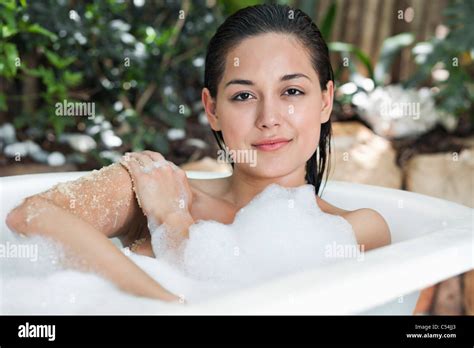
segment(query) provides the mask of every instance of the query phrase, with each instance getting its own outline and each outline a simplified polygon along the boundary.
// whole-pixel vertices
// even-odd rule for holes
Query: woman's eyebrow
[[[310,82],[311,80],[307,75],[300,73],[292,73],[294,74],[289,74],[283,75],[280,79],[280,81],[286,81],[299,78],[307,78]],[[248,85],[254,85],[254,84],[251,80],[239,79],[233,79],[226,83],[226,84],[224,88],[228,87],[228,86],[233,84]]]

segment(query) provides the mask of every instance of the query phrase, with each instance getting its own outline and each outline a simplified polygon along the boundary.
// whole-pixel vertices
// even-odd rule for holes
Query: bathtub
[[[344,209],[373,208],[384,216],[392,233],[392,245],[365,252],[362,262],[351,259],[340,260],[324,267],[296,273],[210,299],[199,303],[186,305],[174,304],[168,305],[166,314],[322,314],[412,314],[421,289],[472,269],[474,265],[473,246],[473,209],[447,201],[409,192],[366,185],[332,181],[328,181],[322,197],[332,204]],[[42,191],[57,183],[76,179],[87,172],[36,174],[0,178],[1,216],[2,232],[5,228],[5,214],[25,197]],[[198,179],[224,177],[227,173],[193,172],[189,171],[186,176]]]

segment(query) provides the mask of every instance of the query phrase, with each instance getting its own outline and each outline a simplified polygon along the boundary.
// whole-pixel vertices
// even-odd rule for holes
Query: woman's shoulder
[[[341,216],[350,212],[350,211],[339,208],[331,204],[318,196],[316,196],[316,200],[319,207],[324,213]]]
[[[226,178],[201,179],[192,179],[188,178],[188,181],[193,192],[194,193],[203,193],[215,197],[219,197],[222,193],[225,186],[227,182]]]
[[[317,202],[321,210],[326,213],[343,217],[345,219],[350,223],[356,236],[357,241],[359,245],[364,245],[364,250],[366,251],[391,244],[391,235],[389,227],[385,219],[380,213],[373,209],[365,208],[354,210],[345,210],[332,205],[319,197],[317,197]]]
[[[365,251],[387,245],[391,243],[391,235],[388,224],[382,215],[373,209],[365,208],[354,210],[346,210],[335,206],[324,200],[316,195],[317,204],[324,213],[340,216],[345,219],[350,223],[355,234],[358,244],[363,245]],[[189,179],[190,186],[195,193],[205,194],[214,197],[219,197],[225,189],[226,181],[224,177],[220,179]]]
[[[359,244],[364,246],[364,250],[366,251],[391,244],[391,235],[389,227],[383,216],[375,210],[368,208],[363,208],[348,213],[344,216],[351,224]]]

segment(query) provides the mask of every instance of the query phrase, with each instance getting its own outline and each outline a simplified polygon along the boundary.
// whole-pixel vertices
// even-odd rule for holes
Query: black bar
[[[0,348],[6,348],[21,345],[32,345],[36,346],[66,344],[125,344],[136,346],[143,344],[224,344],[235,343],[239,344],[252,343],[260,344],[271,343],[289,344],[304,343],[345,344],[349,346],[356,344],[398,344],[430,347],[442,345],[474,347],[473,317],[465,316],[0,316]],[[31,325],[55,325],[54,340],[50,340],[53,332],[42,331],[44,337],[19,337],[20,329],[25,336],[36,334],[39,330]],[[456,337],[434,337],[439,334],[455,334]],[[409,338],[406,334],[419,334],[423,337]]]

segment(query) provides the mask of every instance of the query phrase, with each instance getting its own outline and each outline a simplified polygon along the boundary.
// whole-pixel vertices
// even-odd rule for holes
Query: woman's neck
[[[269,185],[275,183],[285,187],[297,187],[305,184],[305,166],[301,167],[292,172],[280,177],[264,178],[254,176],[241,170],[236,166],[234,166],[233,174],[228,179],[228,184],[224,198],[236,206],[237,210],[248,204],[254,197],[265,189]]]

